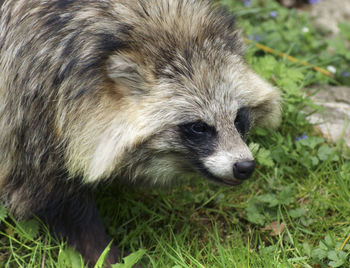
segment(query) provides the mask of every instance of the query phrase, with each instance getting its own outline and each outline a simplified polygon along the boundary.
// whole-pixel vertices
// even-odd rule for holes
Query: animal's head
[[[177,177],[185,171],[199,172],[212,181],[233,186],[252,175],[255,165],[253,157],[245,141],[250,129],[255,125],[273,127],[278,123],[280,115],[279,95],[277,90],[264,81],[249,68],[243,58],[241,40],[230,16],[217,9],[212,9],[207,2],[199,1],[165,1],[146,1],[134,11],[127,14],[130,25],[126,28],[129,47],[115,53],[108,59],[106,70],[118,99],[113,103],[112,96],[108,101],[109,122],[102,120],[107,126],[101,135],[88,166],[89,170],[88,175],[91,181],[102,176],[121,173],[132,180],[139,178],[155,183],[166,184],[169,180]],[[113,117],[113,104],[117,109]]]

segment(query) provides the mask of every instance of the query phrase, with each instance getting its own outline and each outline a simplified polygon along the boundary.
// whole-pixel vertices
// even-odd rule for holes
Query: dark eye
[[[181,140],[182,144],[186,147],[191,151],[190,158],[197,156],[207,156],[213,153],[214,148],[216,147],[217,141],[217,132],[214,126],[209,125],[203,121],[199,120],[198,121],[188,122],[178,125],[178,133]]]
[[[203,142],[207,139],[211,138],[212,137],[216,134],[215,128],[209,125],[202,121],[196,121],[194,122],[186,123],[179,125],[179,127],[182,137],[189,141],[195,142],[195,143],[199,142]]]
[[[200,121],[193,123],[190,125],[191,129],[192,132],[200,135],[203,134],[204,134],[210,130],[210,127],[205,123],[201,121]]]
[[[248,132],[250,128],[251,123],[250,116],[250,112],[249,108],[245,107],[241,107],[237,112],[236,118],[234,123],[237,130],[244,139],[245,137]]]

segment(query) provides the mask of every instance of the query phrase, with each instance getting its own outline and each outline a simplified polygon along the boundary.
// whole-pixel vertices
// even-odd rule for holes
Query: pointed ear
[[[252,109],[255,119],[254,117],[255,124],[259,126],[273,128],[277,127],[280,123],[281,119],[281,99],[276,89],[269,91],[266,95],[264,95],[260,100]]]
[[[141,73],[141,69],[139,64],[129,56],[122,54],[114,54],[108,59],[107,64],[107,73],[108,77],[114,81],[118,87],[118,89],[122,91],[122,93],[127,95],[144,93],[145,89],[144,84],[144,79]]]
[[[250,97],[249,106],[251,107],[253,116],[254,124],[260,126],[273,128],[278,126],[281,120],[281,102],[282,102],[280,94],[277,88],[273,87],[257,75],[254,73],[250,73],[250,79],[251,87],[248,93],[254,97]]]

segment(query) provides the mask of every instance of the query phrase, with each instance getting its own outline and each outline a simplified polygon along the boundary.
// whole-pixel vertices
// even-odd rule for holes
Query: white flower
[[[302,29],[302,33],[308,33],[309,32],[309,28],[307,27],[303,27]]]
[[[336,68],[333,66],[329,65],[328,67],[327,65],[327,70],[332,73],[335,74],[336,72]]]

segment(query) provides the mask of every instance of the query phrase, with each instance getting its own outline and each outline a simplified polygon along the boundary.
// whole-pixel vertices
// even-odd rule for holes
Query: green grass
[[[246,7],[238,1],[222,0],[222,4],[226,5],[238,15],[240,25],[244,30],[245,35],[280,52],[284,52],[323,68],[333,65],[337,71],[333,79],[306,67],[296,64],[278,56],[266,54],[251,45],[247,51],[247,60],[257,72],[281,89],[284,100],[283,122],[277,131],[256,129],[248,141],[260,165],[253,179],[236,188],[219,187],[207,183],[201,178],[188,178],[183,185],[171,190],[128,189],[121,187],[100,188],[96,195],[99,207],[108,231],[120,247],[135,254],[118,267],[128,267],[143,255],[139,263],[145,267],[350,267],[350,242],[340,249],[350,231],[350,152],[341,145],[328,145],[324,139],[316,135],[300,110],[308,106],[312,109],[317,109],[301,90],[316,84],[350,85],[349,78],[343,73],[350,70],[350,56],[348,50],[343,48],[350,39],[350,24],[341,24],[341,34],[331,40],[323,39],[324,32],[314,28],[308,15],[283,8],[273,1],[251,1],[251,6]],[[45,227],[36,220],[18,222],[1,207],[0,212],[0,267],[83,267],[80,256],[50,236]],[[271,10],[278,12],[275,18],[270,15]],[[327,50],[335,47],[332,56]]]

